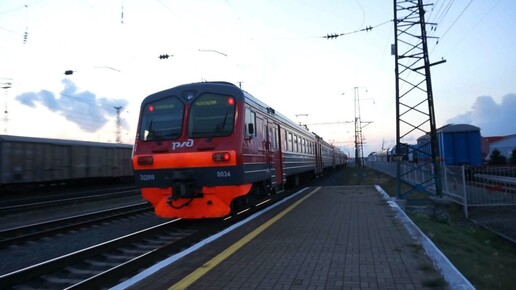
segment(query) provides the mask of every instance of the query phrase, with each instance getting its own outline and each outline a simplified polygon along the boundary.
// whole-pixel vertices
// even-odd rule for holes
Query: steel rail
[[[112,198],[119,195],[122,196],[128,196],[123,194],[132,193],[136,193],[140,191],[136,189],[127,190],[101,194],[90,195],[77,197],[65,198],[54,200],[40,201],[36,201],[28,203],[11,205],[5,205],[0,208],[0,213],[4,213],[16,211],[32,209],[46,207],[56,206],[64,204],[68,204],[74,202],[82,202],[90,200],[95,200]]]
[[[82,227],[100,223],[109,220],[116,219],[152,210],[152,207],[146,202],[143,202],[134,204],[110,209],[84,214],[37,223],[1,230],[0,231],[0,237],[7,237],[0,240],[0,248],[43,237],[73,229],[78,227]]]
[[[81,262],[94,256],[103,254],[113,249],[127,245],[134,242],[140,242],[150,236],[164,231],[171,225],[179,221],[179,219],[175,219],[131,234],[95,245],[87,248],[58,257],[21,269],[0,276],[0,284],[3,287],[11,287],[18,284],[27,282],[31,280]]]

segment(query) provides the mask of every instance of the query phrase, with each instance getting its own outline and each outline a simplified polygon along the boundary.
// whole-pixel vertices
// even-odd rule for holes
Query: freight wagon
[[[467,124],[451,124],[442,127],[437,130],[438,154],[442,165],[458,165],[481,166],[482,162],[481,141],[480,128]],[[429,141],[430,136],[427,134],[417,139],[419,150],[426,154],[421,154],[420,158],[422,159],[424,155],[431,156]]]
[[[0,135],[0,188],[13,188],[20,185],[26,185],[58,183],[74,181],[82,181],[96,179],[104,179],[128,177],[133,175],[131,163],[132,145],[55,139],[38,138],[4,135]]]

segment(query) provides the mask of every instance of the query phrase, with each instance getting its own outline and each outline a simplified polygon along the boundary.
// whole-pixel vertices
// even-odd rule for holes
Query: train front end
[[[230,83],[198,83],[180,86],[150,95],[142,101],[140,116],[132,160],[137,187],[141,188],[142,197],[153,204],[157,216],[167,218],[219,218],[230,214],[232,201],[237,197],[247,194],[251,188],[251,184],[244,181],[241,157],[243,137],[243,123],[240,119],[244,108],[244,96],[240,89]]]

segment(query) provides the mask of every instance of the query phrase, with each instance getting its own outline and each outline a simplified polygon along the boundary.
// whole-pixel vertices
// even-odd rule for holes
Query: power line
[[[372,30],[377,27],[384,25],[390,22],[392,22],[392,20],[389,20],[382,23],[372,26],[371,25],[367,26],[364,28],[348,32],[346,32],[338,34],[334,33],[335,34],[328,34],[325,36],[318,37],[318,38],[322,38],[331,39],[343,36],[345,36],[362,32],[368,32]]]
[[[451,0],[453,1],[449,1],[442,5],[440,7],[436,17],[433,21],[438,23],[442,21],[446,16],[449,12],[455,1],[456,0]],[[446,6],[441,14],[438,13],[442,10],[440,9],[445,6],[446,4]]]
[[[456,23],[459,19],[469,7],[472,4],[473,0],[470,0],[470,1],[457,17],[450,26],[444,33],[440,38],[441,41],[448,32]]]
[[[93,106],[97,107],[100,106],[112,107],[114,105],[112,104],[104,103],[100,101],[96,100],[94,102],[83,99],[80,97],[67,95],[62,93],[61,93],[58,95],[69,98],[74,99],[77,101]],[[92,94],[93,96],[93,93]]]
[[[315,125],[313,126],[320,125],[332,125],[347,124],[354,123],[354,121],[338,121],[334,122],[327,122],[319,123],[305,124],[310,126]]]
[[[470,26],[468,31],[464,33],[461,33],[461,38],[456,41],[456,43],[460,43],[463,39],[469,35],[474,28],[482,22],[483,22],[486,17],[495,9],[502,0],[499,0],[491,6],[488,10],[486,10],[482,17],[478,18],[478,19],[475,24],[471,25]],[[456,46],[457,45],[453,46],[456,47]]]
[[[451,29],[463,15],[465,12],[470,6],[474,0],[470,0],[469,2],[462,10],[452,23],[442,35],[438,37],[437,38],[436,36],[437,40],[430,53],[431,55],[437,46],[447,34]],[[493,7],[497,5],[501,0],[499,0]],[[486,16],[492,9],[485,13]],[[436,30],[437,29],[433,29],[432,32],[435,32]],[[443,20],[441,17],[441,21]],[[461,35],[464,36],[464,35],[465,34]]]

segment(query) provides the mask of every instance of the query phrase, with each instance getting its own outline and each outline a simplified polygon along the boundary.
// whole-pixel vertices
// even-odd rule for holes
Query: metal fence
[[[443,166],[441,172],[442,190],[444,196],[459,204],[463,205],[466,218],[468,215],[468,207],[479,206],[495,206],[516,205],[516,167],[478,167],[456,166]],[[433,167],[421,168],[416,168],[413,164],[403,162],[400,167],[404,182],[411,184],[421,184],[422,182],[431,178],[433,173]],[[370,161],[364,161],[365,165],[394,177],[397,177],[397,166],[396,162]],[[434,184],[427,186],[426,190],[430,192],[435,192]]]

